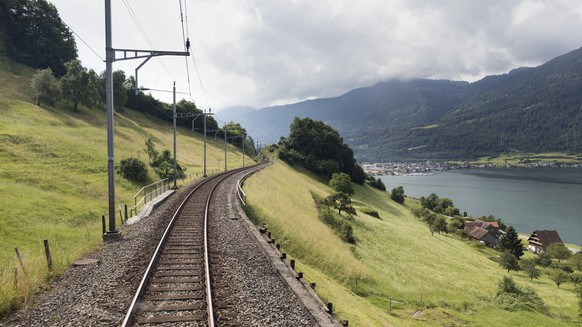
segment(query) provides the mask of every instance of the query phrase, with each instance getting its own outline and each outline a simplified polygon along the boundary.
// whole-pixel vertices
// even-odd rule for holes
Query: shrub
[[[522,289],[518,287],[511,277],[504,276],[500,282],[499,281],[497,292],[495,298],[496,302],[504,309],[510,311],[517,311],[522,309],[529,310],[535,310],[547,314],[548,310],[543,301],[533,289],[529,288]]]
[[[402,186],[400,186],[396,188],[392,188],[390,198],[396,202],[400,204],[403,204],[405,200],[404,195],[404,190]]]
[[[373,217],[380,219],[379,213],[377,211],[370,209],[361,209],[362,212]]]
[[[353,229],[349,221],[343,218],[341,215],[337,214],[329,208],[330,204],[330,198],[324,199],[320,197],[314,193],[311,193],[314,200],[316,204],[318,211],[318,218],[322,221],[327,225],[344,241],[351,244],[355,244],[356,240],[353,233]]]
[[[572,273],[574,272],[573,268],[569,265],[565,263],[555,262],[554,262],[549,265],[549,268],[562,270],[563,271],[567,273]]]
[[[380,178],[377,178],[377,179],[372,176],[369,177],[369,182],[370,186],[371,186],[382,191],[386,191],[386,187]]]
[[[129,180],[137,182],[142,182],[147,180],[147,169],[145,163],[139,159],[134,157],[129,157],[131,158],[122,159],[120,165],[118,169],[118,173],[123,177]]]

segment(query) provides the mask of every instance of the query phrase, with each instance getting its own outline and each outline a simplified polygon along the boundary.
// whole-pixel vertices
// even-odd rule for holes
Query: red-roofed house
[[[490,247],[495,247],[499,241],[501,235],[498,224],[495,222],[485,222],[478,220],[474,221],[466,221],[464,224],[464,229],[468,234],[470,239],[477,240],[483,242]]]
[[[558,231],[552,230],[535,230],[532,234],[528,239],[528,249],[535,253],[540,253],[545,251],[551,244],[556,243],[563,243],[560,237],[557,232]]]

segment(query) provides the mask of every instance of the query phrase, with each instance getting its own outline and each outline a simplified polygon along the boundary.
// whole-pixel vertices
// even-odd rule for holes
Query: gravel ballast
[[[62,274],[45,290],[34,296],[29,304],[0,321],[0,326],[117,326],[121,324],[145,269],[156,246],[175,210],[195,184],[191,184],[181,189],[171,196],[149,216],[130,226],[124,226],[122,240],[106,244],[83,259],[97,259],[97,264],[73,265]],[[229,178],[229,182],[221,184],[218,189],[219,195],[210,211],[219,218],[211,224],[211,254],[220,260],[216,266],[211,266],[214,281],[228,286],[228,292],[217,292],[218,300],[229,305],[221,311],[226,314],[217,320],[217,326],[313,326],[320,325],[275,268],[265,250],[249,231],[248,221],[243,217],[235,193],[236,178]]]

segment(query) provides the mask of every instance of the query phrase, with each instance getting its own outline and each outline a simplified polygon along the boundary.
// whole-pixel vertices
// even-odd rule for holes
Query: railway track
[[[122,326],[138,326],[176,324],[191,326],[215,326],[215,312],[213,301],[210,268],[210,259],[208,245],[208,223],[210,211],[210,203],[215,189],[223,180],[245,169],[240,169],[210,177],[193,189],[176,211],[164,233],[145,272],[124,320]],[[253,168],[244,168],[248,170]]]

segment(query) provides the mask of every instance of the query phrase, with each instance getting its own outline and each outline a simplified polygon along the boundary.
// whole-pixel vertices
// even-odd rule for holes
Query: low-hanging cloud
[[[554,57],[580,47],[582,39],[582,3],[568,0],[508,0],[500,1],[430,0],[299,0],[277,1],[249,0],[187,0],[190,36],[207,94],[215,107],[246,105],[258,107],[320,97],[336,96],[351,89],[394,78],[441,78],[474,81],[487,75],[503,73],[520,66],[541,64]],[[177,10],[153,0],[127,0],[136,7],[146,7],[157,17],[173,17],[162,12],[166,10]],[[164,22],[156,22],[156,29],[151,32],[154,43],[164,46]],[[75,3],[68,0],[55,0],[59,10],[59,3]],[[143,74],[145,82],[148,74]]]

